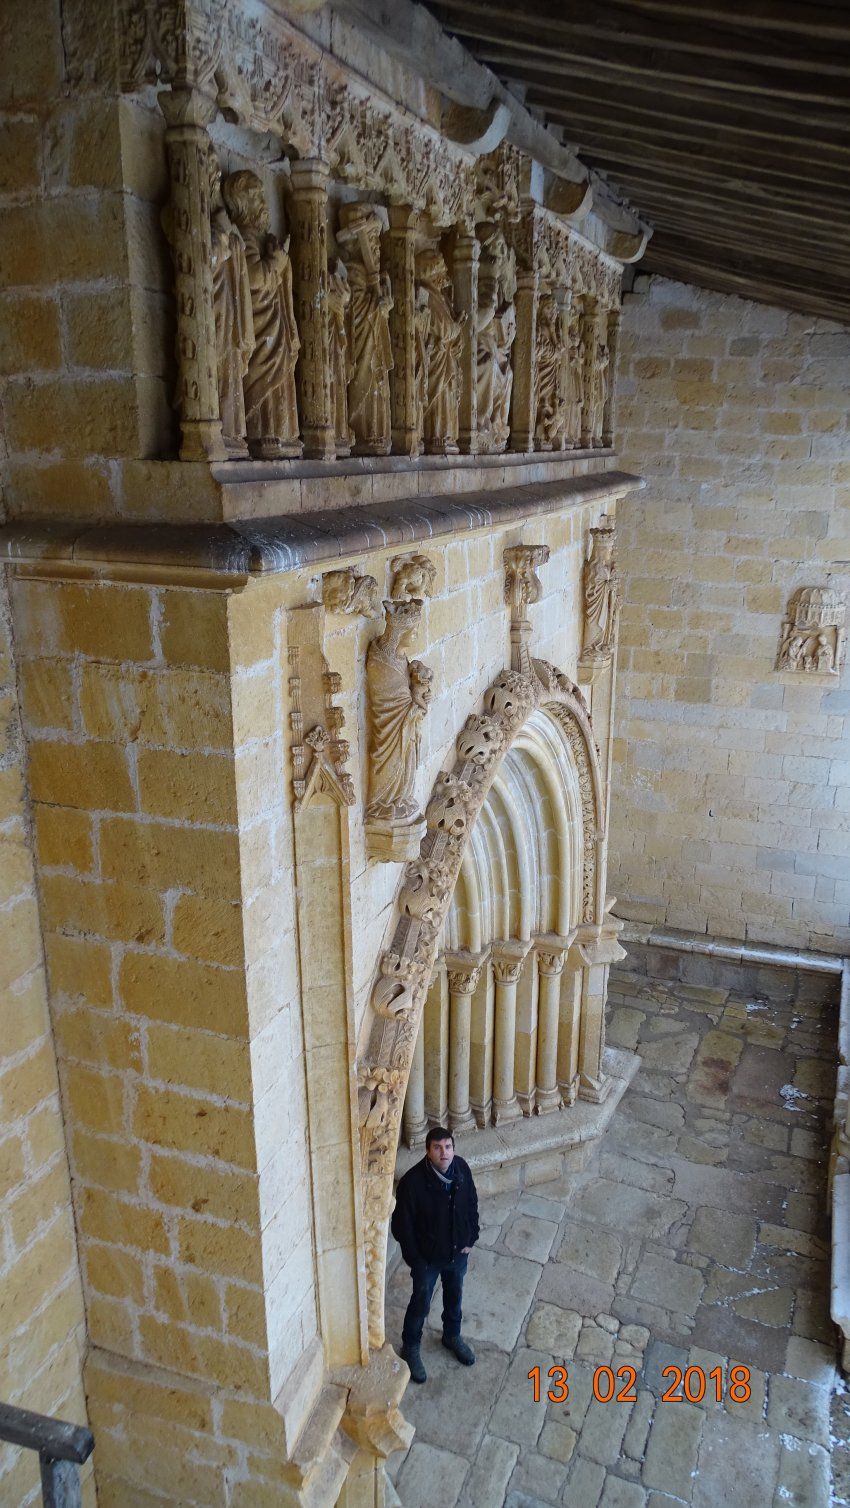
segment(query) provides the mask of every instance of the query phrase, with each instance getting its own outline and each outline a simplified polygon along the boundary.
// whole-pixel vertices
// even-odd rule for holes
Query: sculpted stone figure
[[[328,299],[331,384],[336,451],[338,456],[348,456],[354,441],[354,435],[349,424],[348,405],[348,356],[347,313],[352,296],[345,264],[339,259],[333,271],[328,272]]]
[[[357,452],[364,454],[388,454],[391,447],[391,429],[389,373],[393,366],[390,343],[389,316],[393,303],[388,274],[380,272],[381,215],[370,205],[342,206],[337,240],[345,249],[350,298],[347,314],[349,349],[348,411]]]
[[[542,295],[538,311],[536,335],[537,347],[537,394],[536,445],[541,450],[561,450],[565,445],[567,421],[567,355],[563,335],[564,314],[554,295],[549,293]]]
[[[414,311],[414,369],[415,391],[415,430],[418,438],[416,454],[423,450],[424,440],[425,411],[427,404],[428,380],[428,346],[431,317],[427,289],[417,284]]]
[[[382,635],[371,643],[367,656],[366,672],[371,740],[368,801],[365,816],[368,838],[370,826],[379,834],[379,844],[370,846],[371,856],[391,859],[418,854],[418,842],[424,831],[424,819],[418,809],[414,794],[415,777],[420,755],[421,726],[432,697],[432,672],[419,661],[409,661],[405,652],[421,621],[423,602],[416,599],[402,602],[384,601],[386,620]],[[401,845],[393,843],[395,829],[400,829]]]
[[[437,248],[419,253],[416,260],[417,278],[425,295],[430,316],[426,341],[426,383],[424,417],[425,450],[430,453],[458,454],[459,398],[459,366],[464,317],[456,320],[449,295],[450,279],[443,255]]]
[[[244,385],[247,432],[250,454],[265,460],[301,454],[294,373],[300,345],[294,317],[291,264],[288,252],[289,238],[281,244],[271,232],[269,213],[260,179],[252,172],[242,169],[223,180],[223,197],[228,213],[243,237],[252,305],[254,341]]]
[[[585,348],[582,317],[580,309],[574,309],[569,323],[568,356],[566,370],[566,431],[568,446],[577,449],[581,444],[583,400],[583,377],[585,361]]]
[[[510,432],[509,412],[513,380],[511,351],[516,333],[516,315],[513,301],[516,290],[515,258],[509,250],[503,233],[498,226],[487,223],[477,229],[482,248],[478,285],[477,368],[477,419],[480,449],[484,452],[500,452],[506,448]]]
[[[602,445],[603,423],[604,413],[607,399],[609,354],[607,343],[601,336],[597,340],[594,358],[589,373],[589,388],[587,396],[587,412],[585,418],[585,429],[594,448]]]
[[[436,567],[428,557],[419,553],[394,557],[390,563],[392,578],[390,594],[393,601],[403,601],[428,598],[432,595],[436,574]]]
[[[231,455],[247,455],[245,403],[243,386],[255,340],[251,296],[244,242],[240,233],[228,217],[222,197],[222,173],[216,153],[211,147],[208,158],[210,193],[211,246],[219,403],[224,445]]]
[[[616,539],[616,530],[612,524],[605,521],[598,527],[591,529],[590,553],[583,569],[584,611],[584,629],[581,661],[586,664],[599,664],[607,662],[613,652],[616,621],[620,600],[619,578],[613,555]]]
[[[846,604],[843,595],[830,586],[798,588],[790,597],[783,622],[775,669],[782,671],[828,674],[837,674],[843,666],[844,658]]]

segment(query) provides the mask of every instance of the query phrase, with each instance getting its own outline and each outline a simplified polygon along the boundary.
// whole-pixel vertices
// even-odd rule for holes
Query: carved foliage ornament
[[[594,921],[601,906],[597,857],[603,814],[599,767],[586,706],[569,679],[547,666],[551,673],[543,677],[505,670],[485,693],[482,712],[470,715],[457,739],[455,768],[439,774],[427,808],[427,829],[418,858],[407,865],[398,899],[398,920],[389,949],[383,955],[372,997],[372,1013],[359,1061],[361,1156],[363,1183],[370,1345],[381,1345],[383,1333],[383,1285],[387,1227],[392,1199],[392,1179],[403,1100],[427,986],[435,963],[438,942],[471,829],[505,750],[535,707],[544,707],[564,727],[577,766],[584,838],[582,920]]]

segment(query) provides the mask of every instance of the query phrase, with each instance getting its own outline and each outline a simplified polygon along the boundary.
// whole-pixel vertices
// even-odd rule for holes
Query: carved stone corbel
[[[417,599],[421,601],[431,597],[436,577],[436,567],[428,557],[422,554],[415,553],[393,557],[389,565],[392,573],[390,597],[393,602],[404,602]]]
[[[604,517],[600,525],[591,529],[588,556],[583,569],[583,629],[582,650],[578,665],[578,679],[581,684],[591,684],[597,672],[611,664],[615,648],[617,622],[620,605],[620,583],[614,556],[616,541],[616,527],[612,520]]]
[[[507,548],[503,552],[505,571],[505,601],[511,612],[511,669],[523,675],[535,675],[530,653],[531,624],[527,616],[527,608],[539,600],[543,587],[536,573],[537,568],[548,561],[550,552],[547,545],[521,545]]]
[[[377,581],[370,575],[359,576],[352,567],[324,573],[322,580],[322,600],[326,611],[339,614],[354,615],[374,618],[380,615],[380,595]]]

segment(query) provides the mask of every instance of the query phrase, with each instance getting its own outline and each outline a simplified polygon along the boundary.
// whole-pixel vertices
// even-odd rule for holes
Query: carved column
[[[492,1111],[494,1030],[494,986],[491,971],[488,967],[482,966],[479,983],[472,1001],[471,1016],[470,1087],[470,1107],[477,1127],[482,1130],[490,1123]]]
[[[583,448],[592,447],[594,436],[593,432],[595,407],[594,400],[594,384],[597,355],[598,332],[597,301],[594,296],[586,295],[583,300],[582,329],[582,336],[584,348],[584,357],[582,378],[583,398],[581,430],[581,444]]]
[[[425,1055],[424,1022],[420,1022],[420,1026],[416,1040],[404,1106],[403,1119],[404,1138],[408,1147],[414,1148],[424,1142],[428,1124],[425,1108]]]
[[[538,948],[537,959],[539,982],[535,1110],[539,1114],[558,1109],[562,1101],[558,1083],[558,1045],[561,996],[561,981],[566,955],[564,948]]]
[[[332,400],[328,316],[327,209],[328,165],[317,158],[292,162],[291,179],[292,264],[295,310],[301,345],[296,373],[304,457],[326,459],[335,457],[335,437]]]
[[[581,941],[579,950],[585,965],[582,987],[581,1016],[581,1029],[579,1047],[579,1098],[596,1103],[603,1102],[610,1089],[610,1081],[603,1070],[603,1057],[605,1042],[605,1011],[609,965],[625,957],[625,951],[616,940],[623,923],[608,915],[602,926],[582,928],[582,932],[587,939]]]
[[[450,1035],[449,1056],[448,1125],[453,1132],[461,1133],[474,1129],[475,1121],[470,1108],[470,1096],[471,1002],[480,978],[481,966],[468,957],[456,956],[446,958],[449,998]]]
[[[209,198],[209,161],[210,139],[206,128],[218,112],[215,102],[197,88],[179,87],[158,94],[159,104],[168,125],[165,134],[170,186],[169,205],[162,216],[174,263],[177,327],[178,397],[181,431],[180,459],[189,461],[222,460],[228,455],[222,438],[219,404]]]
[[[514,451],[528,452],[534,449],[537,405],[537,312],[539,281],[538,254],[539,214],[531,201],[524,201],[522,215],[514,237],[518,264],[515,302],[516,318],[516,334],[512,350],[513,380],[510,419],[511,430],[509,448]]]
[[[579,1085],[579,1058],[584,960],[577,945],[573,944],[566,957],[560,983],[557,1052],[557,1077],[559,1096],[563,1106],[573,1105],[577,1097]]]
[[[466,314],[462,332],[462,346],[459,367],[459,419],[458,442],[461,453],[474,454],[478,448],[477,417],[477,327],[479,242],[476,236],[459,230],[455,238],[452,267],[455,312],[459,316]]]
[[[495,984],[495,1017],[493,1122],[497,1125],[521,1118],[522,1112],[516,1097],[514,1075],[516,1036],[516,992],[529,944],[518,941],[503,941],[493,945],[492,961]]]
[[[416,457],[422,446],[417,406],[415,349],[416,340],[415,321],[415,247],[417,211],[408,205],[390,205],[388,209],[389,231],[387,236],[388,264],[394,303],[389,318],[390,336],[394,366],[390,376],[392,439],[392,452]]]
[[[449,1007],[446,973],[442,963],[438,963],[431,981],[424,1008],[423,1033],[425,1100],[427,1118],[437,1124],[445,1124],[448,1111],[449,1035]]]
[[[617,378],[618,347],[621,316],[620,307],[608,310],[607,321],[607,340],[609,356],[608,363],[608,385],[603,420],[603,446],[610,447],[614,446],[616,382]]]

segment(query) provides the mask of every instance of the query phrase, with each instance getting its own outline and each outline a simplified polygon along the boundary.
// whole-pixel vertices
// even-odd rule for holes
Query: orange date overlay
[[[698,1404],[707,1394],[720,1404],[724,1397],[724,1369],[719,1365],[706,1374],[702,1367],[690,1366],[685,1369],[672,1365],[663,1369],[662,1379],[670,1379],[659,1401],[664,1402],[685,1401]],[[637,1371],[633,1366],[625,1364],[615,1369],[606,1365],[596,1367],[593,1376],[593,1396],[600,1402],[633,1403],[637,1401]],[[730,1368],[725,1386],[725,1396],[733,1402],[746,1403],[751,1397],[750,1368],[737,1363]],[[547,1377],[552,1383],[545,1391],[549,1402],[562,1403],[568,1400],[570,1390],[568,1369],[560,1364],[548,1369]],[[541,1369],[538,1364],[529,1371],[528,1379],[532,1384],[533,1402],[541,1402]]]

